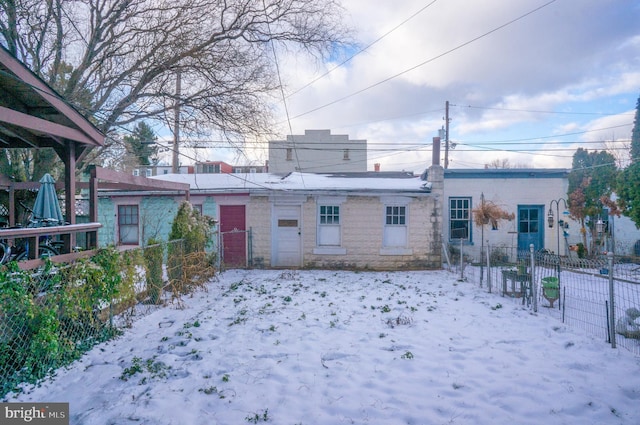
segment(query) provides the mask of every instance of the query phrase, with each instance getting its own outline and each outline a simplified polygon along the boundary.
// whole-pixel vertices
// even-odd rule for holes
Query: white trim
[[[324,247],[315,247],[313,250],[313,254],[322,255],[346,255],[347,251],[346,248],[340,247],[326,247],[322,246]]]

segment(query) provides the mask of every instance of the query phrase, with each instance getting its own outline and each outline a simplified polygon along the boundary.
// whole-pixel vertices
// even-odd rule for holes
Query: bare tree
[[[485,169],[509,169],[518,168],[520,169],[525,168],[529,168],[529,164],[521,163],[512,164],[508,158],[498,158],[493,160],[489,163],[485,164]]]
[[[0,4],[0,42],[31,68],[108,135],[119,131],[140,119],[165,121],[179,104],[181,130],[198,134],[215,131],[230,135],[262,134],[269,129],[270,94],[279,87],[274,61],[273,46],[322,58],[345,45],[350,33],[341,23],[342,8],[335,0],[4,0]],[[182,80],[180,93],[176,93],[176,79],[179,74]]]

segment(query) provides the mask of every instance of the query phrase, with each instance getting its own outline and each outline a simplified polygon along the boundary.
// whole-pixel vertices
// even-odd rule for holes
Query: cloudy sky
[[[305,129],[329,129],[335,133],[369,141],[369,169],[378,161],[385,170],[421,170],[431,159],[431,141],[445,123],[445,103],[449,100],[450,138],[457,145],[449,154],[449,168],[477,168],[497,159],[509,159],[510,164],[537,167],[570,167],[572,154],[578,146],[601,150],[605,145],[593,142],[609,141],[608,145],[621,148],[630,137],[634,111],[640,88],[640,2],[628,0],[530,0],[514,2],[509,0],[484,0],[394,1],[344,0],[346,22],[354,28],[362,52],[337,68],[348,56],[323,67],[299,57],[280,57],[282,77],[286,85],[288,117],[281,106],[280,134],[303,134]]]
[[[346,23],[354,29],[359,48],[331,62],[320,64],[308,58],[278,52],[278,62],[285,89],[284,99],[277,106],[275,131],[283,138],[288,134],[303,134],[305,129],[330,129],[333,134],[347,134],[353,139],[366,139],[369,145],[368,170],[379,162],[384,170],[406,170],[419,172],[431,163],[431,142],[445,124],[445,103],[449,102],[450,140],[456,144],[449,154],[449,168],[482,168],[486,163],[507,159],[512,166],[543,167],[571,167],[571,158],[577,147],[592,149],[614,148],[624,160],[624,147],[628,146],[640,84],[640,3],[636,0],[375,0],[343,0]],[[265,161],[266,152],[247,149],[245,158],[236,158],[234,162]]]

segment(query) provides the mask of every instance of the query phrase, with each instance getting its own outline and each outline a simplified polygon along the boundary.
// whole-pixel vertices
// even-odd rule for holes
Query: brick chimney
[[[432,165],[439,165],[440,163],[440,154],[441,138],[439,137],[433,137],[432,159]]]

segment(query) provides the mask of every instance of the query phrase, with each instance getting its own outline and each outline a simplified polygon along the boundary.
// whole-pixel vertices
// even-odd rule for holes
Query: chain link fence
[[[593,258],[578,258],[577,254],[567,257],[561,257],[547,252],[519,251],[515,248],[503,247],[494,250],[489,245],[481,256],[482,261],[468,257],[464,252],[464,245],[456,244],[448,249],[452,255],[450,270],[460,275],[460,279],[475,283],[489,292],[496,293],[538,313],[551,315],[569,326],[576,327],[609,343],[614,347],[620,346],[640,356],[640,257],[615,256],[611,253]]]
[[[15,262],[0,268],[0,400],[9,393],[19,391],[22,383],[35,383],[60,367],[69,364],[80,357],[94,346],[119,334],[123,328],[130,326],[134,316],[143,315],[168,303],[182,308],[182,296],[204,286],[215,274],[215,259],[204,252],[185,252],[183,241],[179,240],[121,252],[114,247],[98,250],[94,256],[65,265],[46,262],[44,267],[32,270],[21,270]]]

